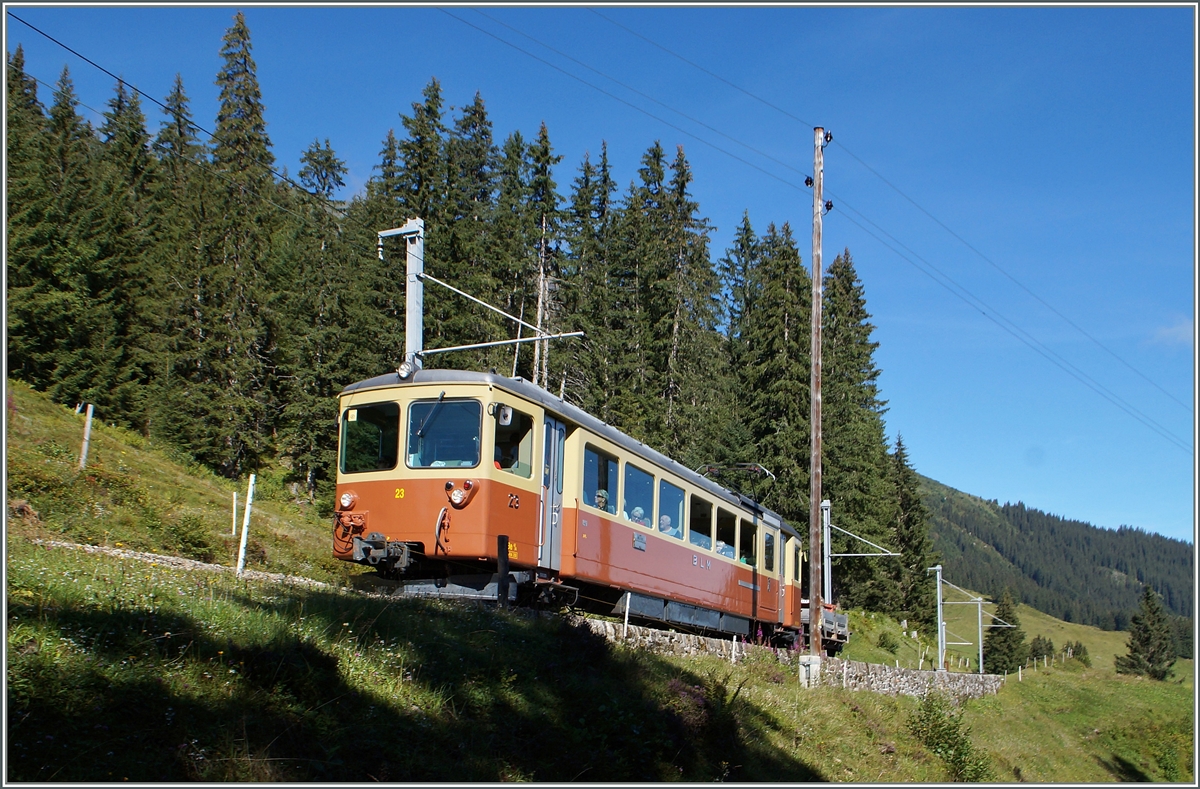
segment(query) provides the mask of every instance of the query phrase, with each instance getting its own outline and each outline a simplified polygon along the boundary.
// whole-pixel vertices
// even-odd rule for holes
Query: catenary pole
[[[814,140],[812,263],[813,273],[811,347],[810,413],[811,446],[810,467],[810,576],[809,581],[810,603],[810,655],[817,656],[821,655],[822,637],[822,569],[819,557],[823,556],[821,533],[822,526],[821,517],[822,488],[821,471],[821,327],[822,265],[823,149],[825,133],[823,127],[814,127]]]

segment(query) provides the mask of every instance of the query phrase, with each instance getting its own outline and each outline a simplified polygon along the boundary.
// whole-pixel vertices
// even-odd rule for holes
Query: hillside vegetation
[[[321,780],[536,780],[942,781],[947,765],[908,729],[919,701],[830,688],[805,690],[769,650],[754,648],[736,665],[710,657],[665,657],[612,646],[556,617],[434,602],[369,597],[348,591],[351,569],[329,562],[325,521],[266,473],[252,526],[259,545],[251,566],[324,579],[327,589],[283,585],[35,544],[34,539],[105,543],[232,563],[234,544],[228,537],[231,483],[174,459],[169,452],[119,428],[96,424],[86,472],[76,471],[83,417],[19,385],[10,386],[7,566],[8,781]],[[1084,640],[1095,660],[1091,670],[1074,661],[1010,680],[997,696],[964,704],[963,720],[994,779],[1004,781],[1193,780],[1191,662],[1180,661],[1168,683],[1115,675],[1102,657],[1118,634],[1062,622],[1019,608],[1026,633]],[[854,610],[848,658],[908,665],[930,641],[903,640],[896,620]]]
[[[380,146],[372,176],[347,200],[337,200],[349,170],[329,139],[279,156],[301,161],[293,179],[276,163],[249,25],[234,11],[223,38],[211,42],[219,94],[215,123],[194,122],[187,89],[179,79],[155,109],[120,81],[95,124],[85,118],[67,67],[49,90],[50,74],[28,74],[19,39],[7,58],[7,358],[9,374],[64,405],[92,403],[100,417],[156,442],[169,442],[221,478],[243,480],[252,470],[296,488],[300,498],[333,503],[337,432],[331,423],[338,393],[347,385],[398,368],[409,348],[403,239],[378,236],[415,218],[423,222],[423,269],[432,277],[526,322],[524,327],[431,283],[426,285],[421,348],[457,351],[427,355],[428,366],[518,374],[691,469],[707,463],[726,469],[721,480],[798,524],[808,520],[812,293],[822,291],[823,487],[842,528],[902,554],[875,562],[835,559],[839,599],[906,618],[933,621],[927,531],[903,443],[887,439],[867,290],[850,250],[832,251],[815,284],[791,226],[777,217],[708,216],[693,194],[698,178],[680,141],[647,139],[643,154],[612,162],[600,136],[588,150],[556,151],[551,129],[529,116],[523,131],[494,127],[482,94],[451,95],[434,76],[418,96],[393,97],[396,122],[378,127]],[[583,334],[552,344],[504,346],[532,324],[548,334]],[[714,223],[737,229],[727,249],[713,246]],[[840,554],[851,539],[839,531],[833,540]],[[749,462],[770,470],[770,475],[743,472]],[[159,531],[155,539],[188,541]]]
[[[1111,530],[1041,512],[1019,503],[1003,505],[961,492],[921,476],[922,499],[931,514],[930,533],[950,581],[995,597],[1007,586],[1017,600],[1068,622],[1078,622],[1109,630],[1124,629],[1137,610],[1144,583],[1149,583],[1163,598],[1168,611],[1184,620],[1179,630],[1190,633],[1193,612],[1194,548],[1187,543],[1127,527]],[[1186,654],[1190,655],[1190,636]]]

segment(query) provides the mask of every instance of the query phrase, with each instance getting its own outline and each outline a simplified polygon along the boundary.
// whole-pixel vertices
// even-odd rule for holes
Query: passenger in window
[[[659,527],[660,531],[672,537],[678,538],[682,538],[682,533],[680,528],[676,526],[672,527],[672,521],[670,515],[661,515],[659,522]]]
[[[645,516],[645,513],[643,508],[639,506],[634,508],[631,514],[631,520],[638,525],[647,526],[649,525]]]
[[[595,502],[594,506],[611,514],[615,514],[615,508],[609,503],[608,492],[603,489],[598,489],[593,497]]]
[[[499,469],[510,470],[516,465],[519,445],[519,440],[511,440],[503,444],[497,444],[495,452],[495,467]]]

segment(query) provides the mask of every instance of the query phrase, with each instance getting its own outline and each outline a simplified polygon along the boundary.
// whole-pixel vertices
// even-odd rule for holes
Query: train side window
[[[776,573],[775,560],[775,535],[773,531],[765,530],[764,535],[763,558],[763,570],[768,573]]]
[[[533,421],[532,417],[513,410],[510,425],[504,426],[497,423],[495,430],[494,465],[497,469],[526,478],[531,478],[534,441]]]
[[[717,527],[716,552],[731,559],[735,557],[737,519],[735,515],[718,507],[717,514]]]
[[[658,528],[660,532],[681,540],[683,536],[684,510],[684,491],[672,484],[663,480],[659,486],[659,509]]]
[[[399,428],[399,405],[395,403],[380,403],[347,408],[342,417],[341,444],[341,472],[354,473],[395,469],[398,458]]]
[[[583,499],[584,503],[610,514],[615,514],[615,503],[618,497],[618,460],[590,445],[586,445],[584,455],[584,482]]]
[[[712,547],[712,504],[693,495],[691,499],[689,530],[689,543],[709,551]]]
[[[624,518],[642,526],[648,527],[652,526],[653,510],[654,479],[652,475],[626,463],[624,478],[624,499],[622,514]]]
[[[741,520],[738,547],[738,558],[740,562],[752,566],[756,566],[756,528],[754,524],[745,520]]]

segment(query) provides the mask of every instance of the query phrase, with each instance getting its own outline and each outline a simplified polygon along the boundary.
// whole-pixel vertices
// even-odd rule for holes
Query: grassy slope
[[[238,493],[237,527],[240,533],[248,480],[236,482],[219,478],[173,451],[129,431],[103,424],[99,416],[93,422],[86,473],[77,473],[85,418],[18,383],[9,380],[6,447],[10,534],[168,553],[228,565],[236,564],[238,542],[232,535],[232,493]],[[304,576],[334,583],[345,581],[352,570],[329,556],[329,524],[305,501],[295,501],[281,483],[282,469],[264,469],[258,475],[247,554],[247,567]],[[27,499],[38,517],[22,517],[10,509],[17,499]]]
[[[234,546],[228,538],[231,484],[181,463],[123,431],[95,426],[87,474],[74,473],[83,418],[15,384],[8,447],[8,500],[27,499],[40,517],[10,518],[7,536],[8,780],[507,780],[751,780],[940,781],[942,763],[908,733],[905,723],[917,701],[835,690],[800,691],[787,669],[761,650],[736,667],[712,658],[666,658],[610,647],[555,620],[429,602],[369,599],[339,591],[274,586],[115,558],[33,546],[27,537],[52,537],[232,561]],[[1123,651],[1123,635],[1062,623],[1022,607],[1020,620],[1026,634],[1085,641],[1097,665],[1089,671],[1074,663],[1007,683],[999,696],[965,705],[976,745],[990,755],[997,779],[1072,782],[1130,779],[1191,780],[1193,684],[1155,683],[1111,673],[1111,651]],[[341,582],[349,571],[328,561],[328,527],[308,507],[294,504],[267,473],[266,497],[256,501],[256,567]],[[897,622],[855,611],[849,658],[915,665],[919,642],[904,641],[895,655],[876,646],[880,632],[900,633]],[[1181,677],[1193,671],[1190,662],[1176,668]]]

